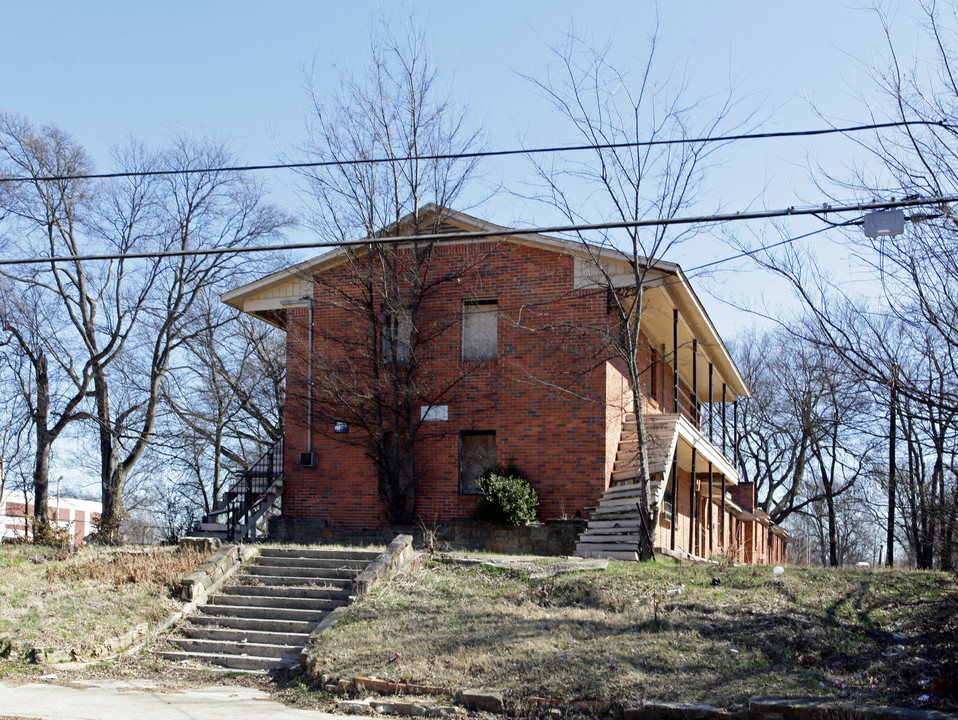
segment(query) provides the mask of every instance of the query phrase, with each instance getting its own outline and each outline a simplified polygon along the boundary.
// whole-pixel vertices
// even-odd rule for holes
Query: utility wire
[[[731,135],[601,144],[591,144],[522,149],[426,155],[320,161],[316,162],[285,163],[143,171],[132,171],[67,175],[0,177],[0,183],[27,182],[52,182],[78,180],[107,179],[228,172],[245,172],[290,169],[301,169],[411,162],[415,160],[424,161],[451,160],[569,152],[628,149],[666,145],[712,143],[745,140],[819,136],[833,134],[840,134],[918,125],[953,130],[958,127],[941,121],[912,120],[810,130],[751,133]]]
[[[352,241],[323,241],[277,245],[237,247],[222,247],[190,250],[152,251],[6,259],[0,260],[0,266],[73,262],[215,255],[325,248],[341,248],[398,242],[402,243],[416,241],[441,243],[475,239],[561,233],[579,233],[596,230],[631,229],[640,227],[705,224],[794,216],[815,216],[846,212],[857,212],[958,202],[958,195],[925,198],[910,198],[880,202],[814,206],[763,211],[744,211],[728,214],[716,214],[703,216],[547,226],[521,229],[502,228],[497,230],[375,237]]]
[[[751,257],[759,253],[789,244],[823,232],[837,226],[835,225],[830,224],[816,230],[797,236],[788,238],[781,241],[750,250],[697,266],[690,268],[685,271],[686,276],[690,278],[697,272],[702,270],[746,257]],[[855,220],[847,223],[838,224],[839,227],[846,225],[856,224]]]

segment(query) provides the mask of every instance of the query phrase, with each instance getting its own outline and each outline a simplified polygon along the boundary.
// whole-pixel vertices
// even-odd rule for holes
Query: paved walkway
[[[328,713],[291,708],[270,699],[268,694],[260,690],[238,686],[215,686],[170,692],[159,683],[148,681],[83,680],[64,685],[46,681],[14,686],[0,685],[0,718],[41,718],[45,720],[236,720],[249,717],[258,720],[337,720],[342,717]]]

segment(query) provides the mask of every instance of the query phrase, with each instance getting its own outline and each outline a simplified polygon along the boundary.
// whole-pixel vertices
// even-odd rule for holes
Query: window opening
[[[462,431],[460,435],[460,494],[479,494],[478,480],[484,472],[496,464],[496,433],[492,431]]]
[[[498,322],[498,305],[496,299],[485,299],[481,300],[464,300],[462,308],[463,312],[462,333],[462,361],[469,362],[495,361],[497,357],[498,334],[497,330]]]

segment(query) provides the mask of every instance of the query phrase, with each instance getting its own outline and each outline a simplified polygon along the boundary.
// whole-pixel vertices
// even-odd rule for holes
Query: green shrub
[[[497,466],[485,472],[478,480],[478,485],[482,494],[478,501],[473,514],[475,519],[496,524],[516,526],[535,521],[537,516],[538,496],[528,481],[511,462],[507,467]]]

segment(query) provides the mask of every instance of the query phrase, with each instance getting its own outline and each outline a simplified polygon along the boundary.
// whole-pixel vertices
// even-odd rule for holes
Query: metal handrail
[[[281,438],[269,447],[257,461],[239,473],[237,479],[224,495],[228,501],[227,530],[228,539],[232,542],[236,540],[237,529],[241,526],[245,528],[251,517],[264,501],[268,492],[275,482],[283,479],[284,447],[284,438]]]

